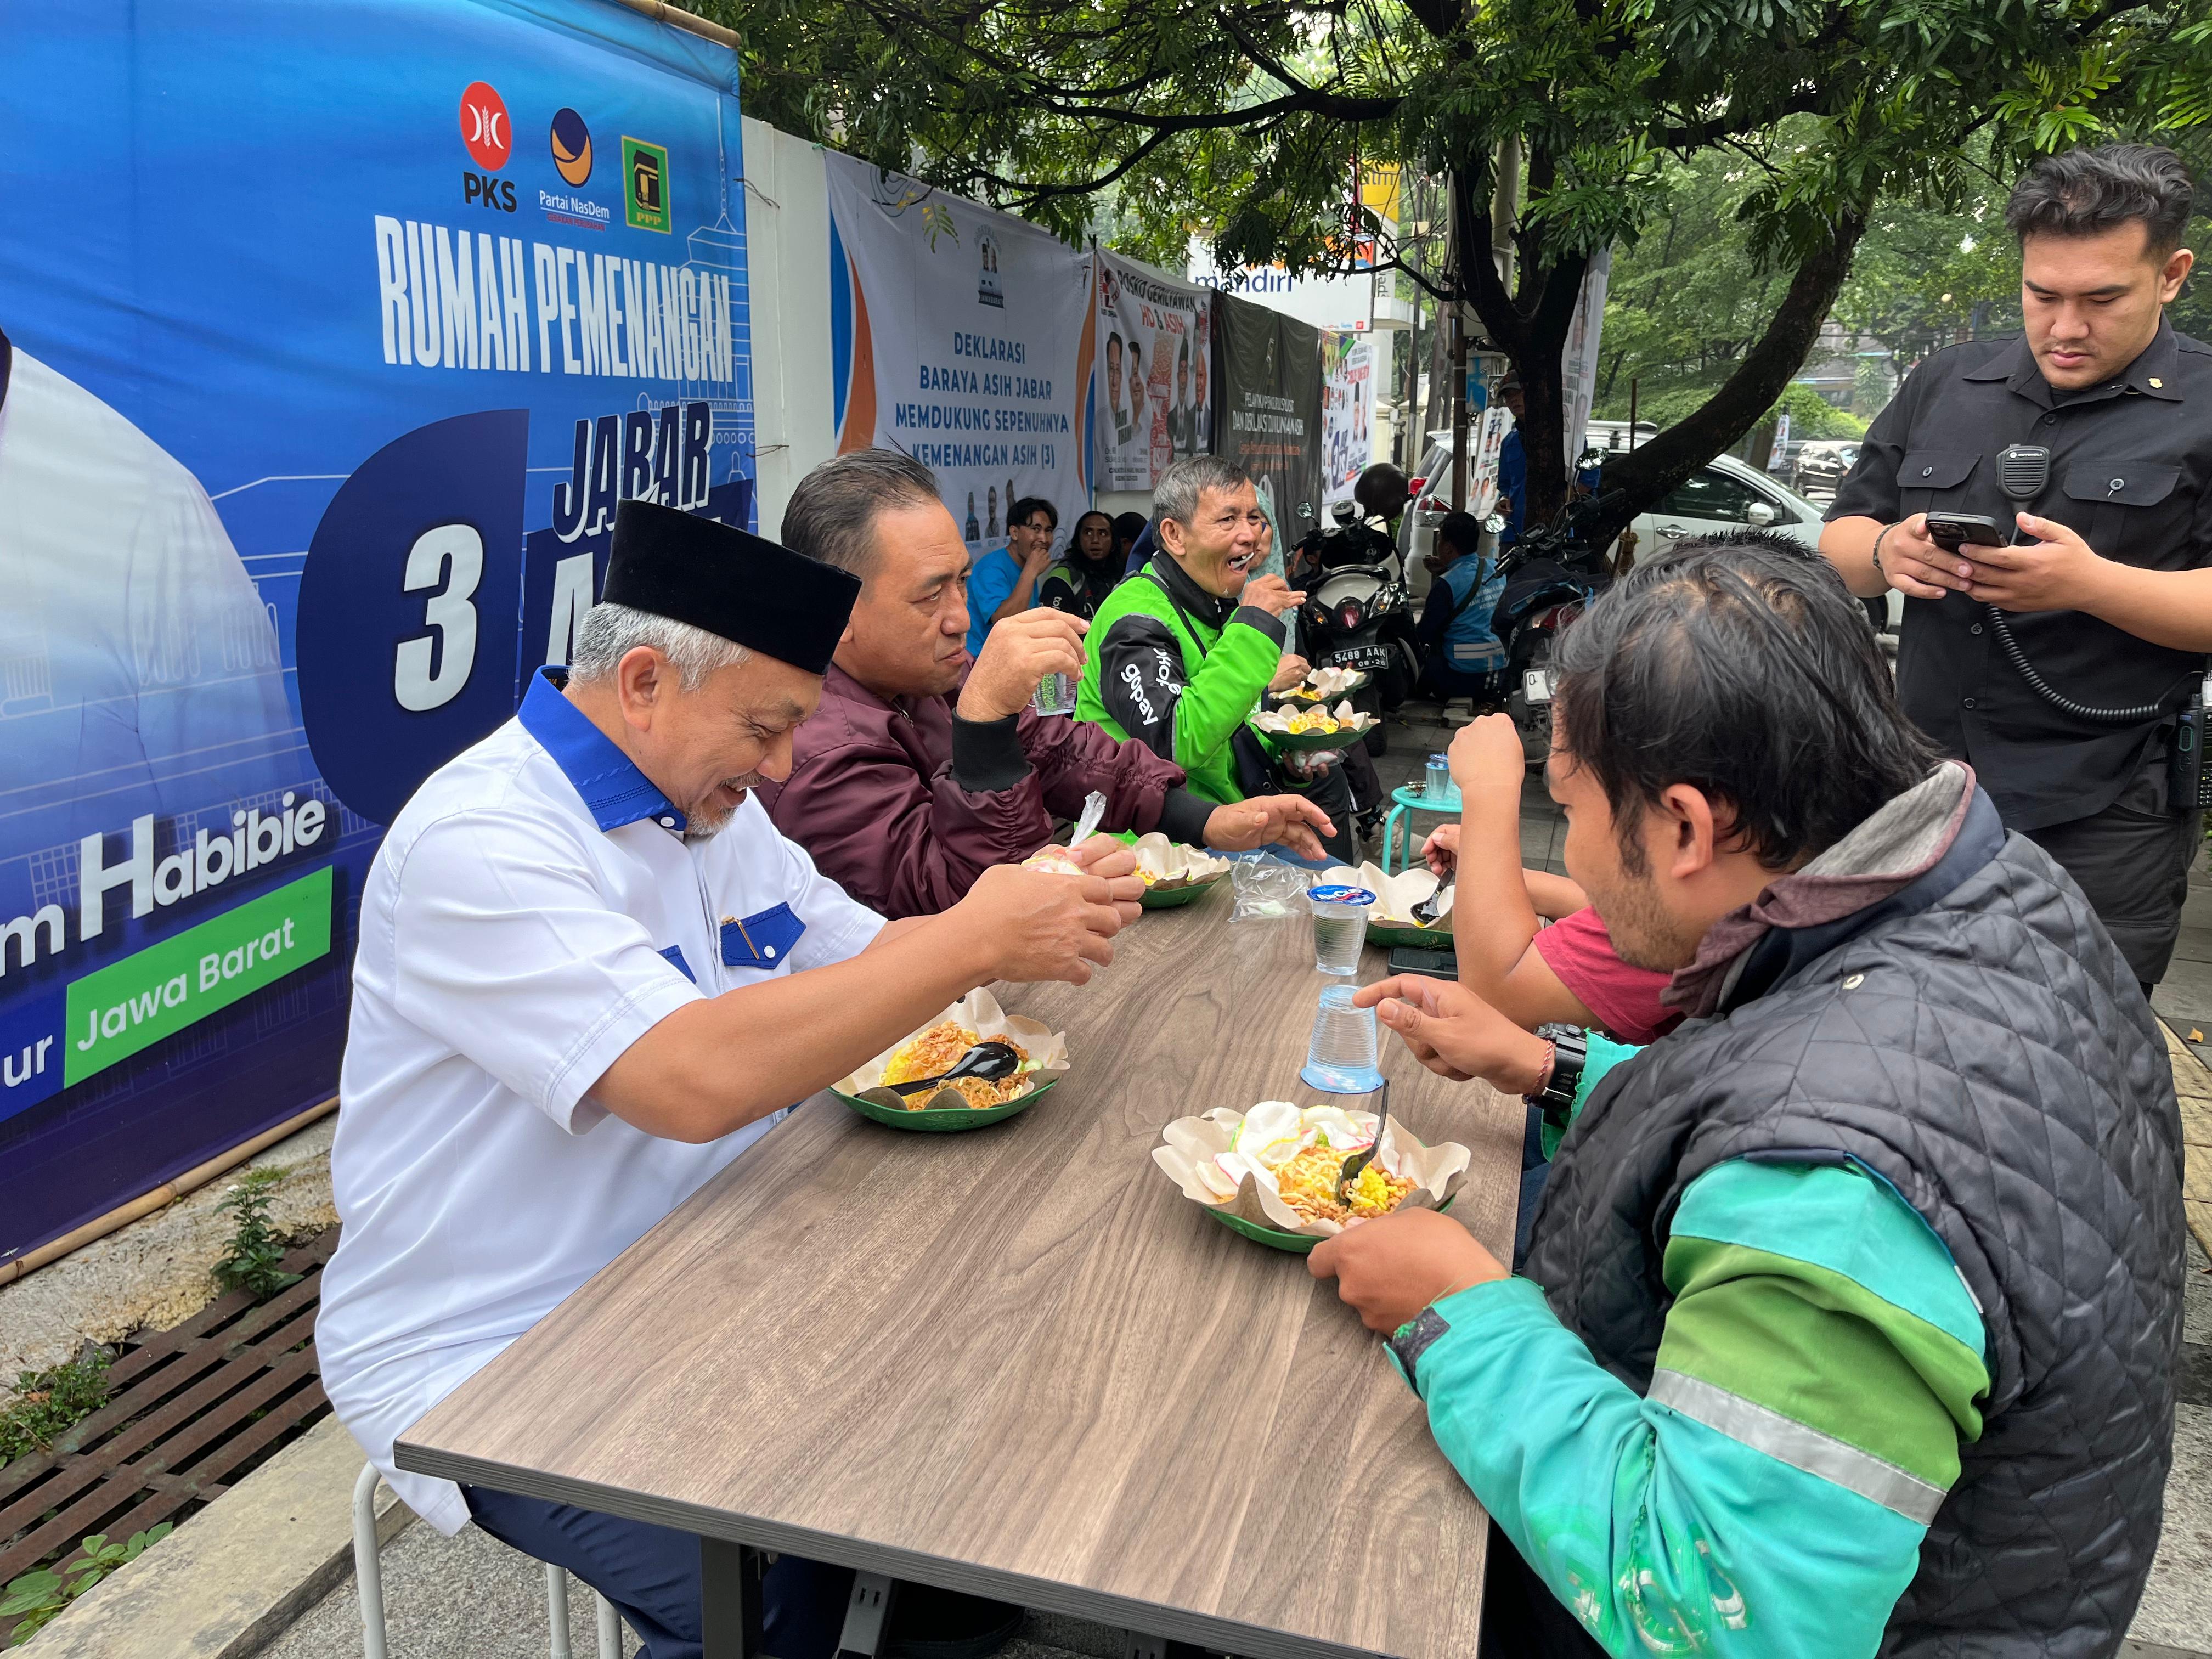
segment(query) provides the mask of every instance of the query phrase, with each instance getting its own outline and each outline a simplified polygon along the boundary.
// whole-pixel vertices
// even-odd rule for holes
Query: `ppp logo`
[[[512,132],[508,112],[501,95],[485,82],[470,83],[462,95],[459,114],[460,134],[473,161],[488,173],[501,170],[511,155]]]

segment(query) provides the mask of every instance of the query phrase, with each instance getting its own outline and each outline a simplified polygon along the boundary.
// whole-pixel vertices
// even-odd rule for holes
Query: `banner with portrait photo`
[[[1318,523],[1322,491],[1321,331],[1307,324],[1224,293],[1216,296],[1223,386],[1218,415],[1221,428],[1216,453],[1240,461],[1257,483],[1261,505],[1275,530],[1267,569],[1278,569],[1291,547]]]
[[[1009,507],[1031,495],[1054,502],[1063,542],[1091,496],[1084,418],[1093,359],[1091,259],[1036,226],[839,154],[823,151],[830,211],[831,349],[838,453],[878,446],[910,453],[936,473],[941,496],[975,556],[1005,546]]]
[[[1352,498],[1355,482],[1371,460],[1376,382],[1374,368],[1376,354],[1374,335],[1364,332],[1324,331],[1322,336],[1322,439],[1324,505]]]
[[[558,19],[525,0],[343,0],[292,9],[232,0],[82,1],[11,14],[0,145],[13,158],[46,155],[64,133],[74,209],[57,212],[51,168],[0,167],[0,1262],[14,1259],[331,1098],[337,1085],[361,889],[387,823],[428,772],[508,718],[535,667],[562,661],[599,588],[615,502],[638,495],[750,524],[753,438],[736,58],[729,49],[612,5]]]
[[[1098,351],[1093,412],[1097,489],[1149,491],[1174,459],[1212,451],[1214,418],[1211,399],[1212,296],[1210,291],[1099,250],[1096,322]]]

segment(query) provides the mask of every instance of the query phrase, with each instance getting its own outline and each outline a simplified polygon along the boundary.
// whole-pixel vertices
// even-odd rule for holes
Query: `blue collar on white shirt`
[[[648,818],[679,834],[688,827],[687,818],[611,740],[562,695],[566,670],[547,665],[534,676],[518,714],[522,725],[556,763],[592,813],[603,833]]]

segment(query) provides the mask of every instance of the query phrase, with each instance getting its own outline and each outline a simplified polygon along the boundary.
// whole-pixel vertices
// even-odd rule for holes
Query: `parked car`
[[[1750,526],[1770,528],[1812,547],[1817,546],[1822,526],[1822,509],[1803,495],[1735,457],[1724,454],[1715,458],[1632,522],[1640,553],[1646,553],[1675,540]],[[1443,508],[1427,509],[1429,497],[1449,501],[1449,435],[1440,456],[1432,446],[1431,463],[1440,467],[1445,488],[1440,494],[1431,478],[1400,523],[1400,545],[1406,550],[1408,576],[1417,592],[1425,592],[1429,579],[1422,562]],[[1902,599],[1892,589],[1888,602],[1889,629],[1893,631],[1901,616]]]
[[[1821,501],[1832,500],[1859,455],[1860,444],[1856,441],[1808,441],[1796,452],[1790,475],[1791,486],[1802,495]]]

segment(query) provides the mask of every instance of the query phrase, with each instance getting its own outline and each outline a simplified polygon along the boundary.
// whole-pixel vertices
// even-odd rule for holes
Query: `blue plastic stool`
[[[1427,812],[1442,818],[1457,818],[1462,811],[1462,797],[1455,784],[1443,803],[1429,799],[1425,783],[1401,787],[1393,792],[1394,807],[1385,820],[1382,865],[1384,874],[1395,873],[1401,862],[1409,864],[1414,850],[1413,823],[1407,816],[1409,812]],[[1396,854],[1402,819],[1406,847],[1402,861]]]

